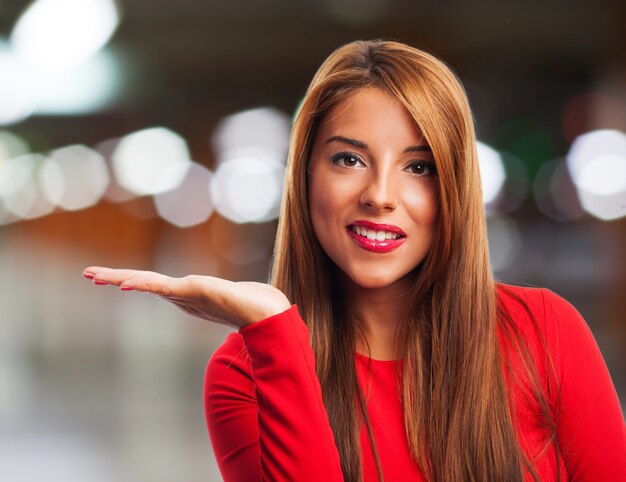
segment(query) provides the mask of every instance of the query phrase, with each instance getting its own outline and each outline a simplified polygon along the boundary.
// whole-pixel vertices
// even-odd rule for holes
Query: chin
[[[404,277],[405,276],[393,276],[388,273],[370,274],[366,276],[362,275],[356,275],[352,276],[348,275],[348,278],[356,285],[362,288],[369,289],[379,289],[391,286]]]

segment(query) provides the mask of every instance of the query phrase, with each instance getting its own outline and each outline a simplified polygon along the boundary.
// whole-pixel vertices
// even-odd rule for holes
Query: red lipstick
[[[347,226],[346,231],[356,243],[362,248],[369,251],[379,253],[386,253],[394,250],[404,243],[406,239],[406,235],[402,229],[394,225],[374,223],[369,221],[359,220]],[[359,234],[356,230],[363,231],[365,229],[372,231],[382,231],[396,235],[395,238],[386,238],[382,240],[368,238],[363,232]]]
[[[397,226],[388,224],[380,224],[365,220],[358,220],[348,226],[362,226],[372,230],[379,231],[386,231],[398,234],[406,238],[406,234],[402,229]]]

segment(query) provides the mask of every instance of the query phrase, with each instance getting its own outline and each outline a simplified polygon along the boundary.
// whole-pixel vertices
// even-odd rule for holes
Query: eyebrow
[[[325,143],[327,144],[334,141],[343,143],[354,146],[359,148],[368,149],[368,145],[361,141],[349,138],[342,136],[333,136],[328,138]],[[431,151],[430,147],[426,145],[416,145],[405,148],[403,152],[407,153],[411,152],[420,151]]]

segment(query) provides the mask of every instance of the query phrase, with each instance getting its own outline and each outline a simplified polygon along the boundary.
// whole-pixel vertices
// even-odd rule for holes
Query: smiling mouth
[[[364,226],[352,224],[353,225],[348,226],[348,229],[360,236],[368,239],[371,241],[376,241],[395,240],[406,237],[399,233],[383,230],[378,230],[367,228]]]
[[[400,228],[390,225],[383,225],[362,221],[357,223],[348,225],[346,231],[359,247],[367,251],[378,253],[387,253],[393,251],[402,245],[406,240],[406,235]]]

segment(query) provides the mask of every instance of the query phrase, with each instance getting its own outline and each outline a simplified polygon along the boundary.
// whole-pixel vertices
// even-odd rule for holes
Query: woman
[[[490,268],[472,117],[462,86],[446,65],[428,54],[396,42],[376,41],[351,43],[333,52],[315,75],[294,124],[271,284],[237,283],[200,275],[174,279],[156,273],[89,267],[84,274],[96,283],[156,293],[192,315],[237,327],[210,359],[205,380],[205,407],[210,437],[224,480],[407,481],[625,480],[626,476],[626,436],[619,402],[602,357],[584,321],[572,306],[548,290],[508,286],[494,282]]]

